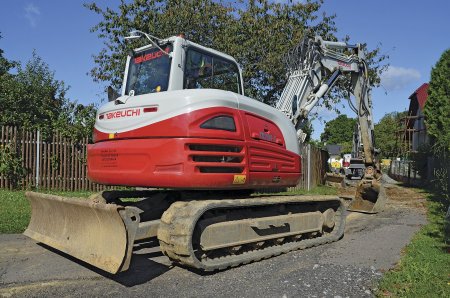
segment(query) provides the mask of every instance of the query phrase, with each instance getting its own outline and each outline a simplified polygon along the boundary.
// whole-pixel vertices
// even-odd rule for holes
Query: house
[[[404,132],[402,138],[406,148],[405,148],[407,152],[417,152],[419,147],[423,144],[428,144],[428,136],[424,120],[424,115],[423,110],[425,106],[428,96],[428,83],[424,83],[416,90],[409,96],[410,102],[407,116],[404,119],[405,123]]]
[[[329,157],[328,162],[331,169],[329,170],[333,171],[337,171],[342,167],[342,163],[341,152],[342,146],[334,144],[328,144],[330,145],[326,145],[326,150],[328,151]]]

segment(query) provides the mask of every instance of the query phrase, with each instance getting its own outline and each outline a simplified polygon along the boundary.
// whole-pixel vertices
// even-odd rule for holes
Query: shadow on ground
[[[127,271],[116,274],[111,274],[89,264],[63,252],[41,243],[37,244],[48,250],[82,266],[89,270],[94,272],[106,278],[121,284],[122,286],[131,287],[146,283],[170,270],[174,266],[168,266],[152,260],[152,258],[160,257],[164,255],[159,251],[143,252],[147,249],[151,249],[159,246],[157,240],[149,240],[151,241],[137,243],[134,247],[129,269]]]

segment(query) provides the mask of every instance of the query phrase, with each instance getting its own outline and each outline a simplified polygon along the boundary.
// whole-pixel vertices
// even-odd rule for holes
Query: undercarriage
[[[296,195],[278,196],[250,195],[244,191],[227,192],[173,191],[107,191],[95,195],[89,199],[64,198],[56,196],[30,192],[26,193],[32,205],[33,218],[25,234],[39,241],[111,273],[128,270],[135,241],[157,237],[162,252],[177,264],[205,271],[221,270],[271,257],[294,250],[307,248],[339,240],[343,235],[345,223],[345,208],[341,200],[334,196],[302,196]]]

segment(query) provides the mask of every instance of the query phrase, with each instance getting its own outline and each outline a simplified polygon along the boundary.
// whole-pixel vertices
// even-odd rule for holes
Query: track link
[[[167,211],[162,216],[158,232],[161,251],[175,263],[205,271],[220,270],[272,257],[295,250],[307,248],[337,241],[343,236],[345,225],[345,208],[342,202],[337,196],[272,196],[270,197],[255,197],[244,199],[231,199],[196,201],[185,202],[181,201],[173,203]],[[292,241],[279,244],[272,242],[264,247],[247,250],[239,254],[222,255],[216,258],[198,258],[198,244],[193,244],[194,233],[197,223],[206,212],[213,210],[220,210],[257,207],[284,204],[310,204],[313,203],[328,205],[337,205],[335,216],[335,225],[332,230],[317,237],[304,239],[300,237],[299,241]]]

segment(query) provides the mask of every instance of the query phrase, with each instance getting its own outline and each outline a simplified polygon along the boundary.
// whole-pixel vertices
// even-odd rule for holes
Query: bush
[[[22,157],[18,153],[17,148],[12,144],[5,145],[0,145],[0,175],[4,176],[10,181],[14,188],[17,188],[21,183],[21,179],[24,178],[27,173],[26,169],[22,166],[23,162]]]

